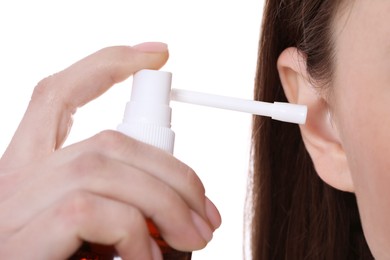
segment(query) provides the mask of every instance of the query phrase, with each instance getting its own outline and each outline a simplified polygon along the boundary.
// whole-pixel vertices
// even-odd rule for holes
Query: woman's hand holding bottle
[[[132,47],[121,46],[106,48],[91,55],[60,72],[41,81],[35,89],[26,112],[9,146],[0,161],[0,257],[6,259],[66,259],[85,241],[98,244],[113,245],[122,259],[160,259],[161,255],[155,242],[150,238],[145,218],[149,218],[155,223],[165,240],[174,248],[183,251],[190,251],[203,248],[212,237],[212,233],[221,223],[218,211],[206,196],[202,183],[192,169],[169,154],[149,145],[141,143],[114,131],[104,131],[84,141],[62,148],[72,123],[72,116],[78,108],[102,94],[114,84],[124,80],[140,69],[158,69],[168,60],[168,51],[164,43],[145,43]]]

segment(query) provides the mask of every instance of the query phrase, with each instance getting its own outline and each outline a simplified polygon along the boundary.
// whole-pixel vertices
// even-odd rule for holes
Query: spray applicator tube
[[[267,116],[275,120],[299,124],[305,124],[307,113],[307,106],[302,105],[279,102],[270,103],[223,96],[191,91],[176,89],[172,89],[171,94],[171,100],[199,105],[230,110],[249,113],[256,115]]]

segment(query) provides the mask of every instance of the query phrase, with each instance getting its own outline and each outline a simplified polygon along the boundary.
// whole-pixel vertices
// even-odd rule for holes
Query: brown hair
[[[263,117],[254,117],[252,138],[253,170],[251,203],[253,208],[251,219],[251,249],[252,259],[373,259],[363,235],[355,196],[351,193],[339,191],[325,184],[318,176],[313,166],[311,159],[304,146],[298,126],[291,124],[274,121]],[[284,49],[292,46],[296,47],[306,55],[308,72],[311,78],[325,86],[330,86],[334,61],[332,35],[332,22],[343,0],[266,0],[259,50],[255,88],[255,99],[269,102],[278,101],[287,101],[283,91],[276,66],[278,57]]]

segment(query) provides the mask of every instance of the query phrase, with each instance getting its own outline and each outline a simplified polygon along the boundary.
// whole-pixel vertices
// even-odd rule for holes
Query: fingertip
[[[199,233],[205,241],[206,243],[210,242],[213,236],[213,232],[210,227],[198,214],[193,211],[191,211],[191,214],[192,220]]]
[[[135,50],[148,53],[161,53],[168,52],[168,46],[166,43],[160,42],[143,42],[145,43],[141,43],[134,46],[133,47]]]
[[[133,72],[143,69],[148,69],[157,70],[164,66],[167,61],[169,57],[169,52],[167,44],[162,42],[145,42],[133,46],[130,48],[134,51],[135,49],[135,58],[138,62],[138,68]]]
[[[222,222],[222,219],[220,214],[218,210],[211,200],[206,197],[205,206],[206,204],[206,214],[210,222],[214,229],[215,230],[219,228]]]

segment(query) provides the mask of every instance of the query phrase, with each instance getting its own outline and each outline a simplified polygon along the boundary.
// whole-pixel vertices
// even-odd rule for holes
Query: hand
[[[131,47],[109,47],[89,56],[66,69],[41,81],[34,90],[29,106],[9,146],[0,161],[0,259],[67,259],[85,241],[105,245],[113,245],[123,259],[162,259],[156,243],[150,237],[144,218],[149,218],[156,224],[165,240],[177,250],[188,251],[203,248],[212,237],[212,232],[221,224],[220,216],[214,205],[207,199],[201,182],[193,170],[167,153],[127,137],[115,131],[105,131],[81,142],[61,148],[71,127],[72,117],[77,108],[102,94],[114,84],[124,80],[139,69],[158,69],[166,62],[168,55],[166,45],[158,43],[146,43]]]

